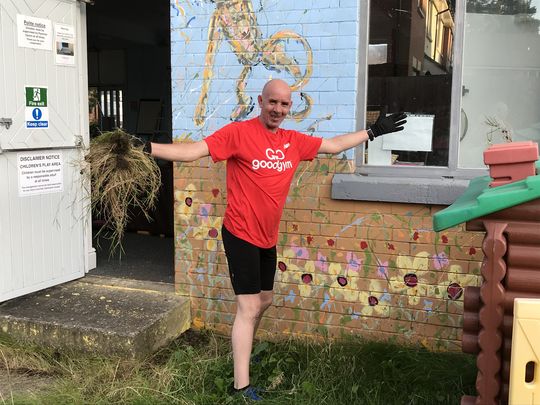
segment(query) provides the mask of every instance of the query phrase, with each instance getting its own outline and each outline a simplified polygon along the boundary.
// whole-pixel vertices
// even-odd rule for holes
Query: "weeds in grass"
[[[254,348],[251,368],[252,384],[266,389],[263,404],[364,404],[368,405],[437,404],[457,404],[463,394],[473,394],[476,371],[474,357],[456,353],[434,353],[418,347],[407,347],[381,342],[354,341],[318,343],[306,341],[291,340],[280,342],[258,342]],[[56,376],[58,382],[42,393],[16,397],[14,404],[142,404],[205,404],[223,404],[230,405],[247,403],[243,398],[229,395],[232,382],[232,359],[229,340],[212,334],[189,331],[166,348],[143,361],[36,352],[0,342],[0,351],[10,364],[26,364],[26,368],[36,368]]]

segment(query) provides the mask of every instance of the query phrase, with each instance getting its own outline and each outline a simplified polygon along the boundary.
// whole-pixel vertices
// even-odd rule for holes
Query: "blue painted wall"
[[[258,113],[256,98],[265,82],[271,78],[280,78],[292,85],[296,79],[286,68],[289,62],[297,63],[302,75],[311,70],[303,87],[293,93],[293,111],[306,106],[299,93],[305,93],[312,101],[311,110],[296,120],[288,119],[284,127],[327,137],[355,130],[356,122],[355,104],[357,95],[358,0],[237,0],[221,1],[171,0],[172,88],[173,131],[175,138],[188,136],[198,140],[231,121],[231,113],[238,105],[236,93],[239,77],[246,66],[251,68],[245,84],[245,94],[254,100],[254,108],[245,118],[255,117]],[[205,62],[208,58],[209,32],[214,32],[215,58],[211,67],[211,80],[205,89],[203,78],[205,74]],[[206,115],[198,126],[194,120],[202,91],[207,93]],[[286,39],[274,41],[275,45],[271,46],[272,40],[279,37]],[[240,63],[241,58],[250,59],[248,63]],[[264,48],[271,50],[263,57]],[[273,65],[264,62],[274,59]],[[312,64],[308,62],[312,52]]]

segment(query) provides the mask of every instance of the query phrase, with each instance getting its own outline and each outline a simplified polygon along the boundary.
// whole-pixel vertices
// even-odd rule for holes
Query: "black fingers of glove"
[[[404,129],[403,125],[406,123],[406,114],[402,112],[398,112],[385,117],[385,114],[381,114],[377,120],[373,125],[369,127],[368,135],[372,135],[369,140],[373,140],[375,138],[384,134],[400,131]]]
[[[407,115],[402,112],[398,112],[400,113],[395,113],[390,116],[394,122],[395,130],[392,132],[395,132],[400,131],[404,129],[404,125],[407,121],[406,122]]]

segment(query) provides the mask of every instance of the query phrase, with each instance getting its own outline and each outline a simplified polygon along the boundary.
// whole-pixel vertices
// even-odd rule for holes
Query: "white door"
[[[86,188],[83,184],[78,163],[82,152],[81,145],[88,144],[88,128],[85,5],[77,0],[0,0],[0,302],[84,276],[85,272],[94,266],[95,259],[92,255],[89,215],[85,202]]]

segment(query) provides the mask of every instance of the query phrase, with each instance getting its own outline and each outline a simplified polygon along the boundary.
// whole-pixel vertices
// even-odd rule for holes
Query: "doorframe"
[[[78,35],[80,39],[80,44],[81,48],[85,52],[79,52],[80,76],[79,82],[81,99],[80,100],[80,132],[82,139],[82,144],[78,147],[83,150],[89,146],[90,137],[89,132],[88,90],[88,59],[87,55],[88,51],[87,40],[87,24],[86,3],[82,1],[78,1],[80,23]],[[87,187],[83,187],[83,199],[86,203],[82,209],[86,211],[83,215],[83,250],[85,255],[84,260],[84,269],[86,273],[97,267],[96,249],[92,246],[92,216],[90,200],[91,196],[90,179],[88,178],[82,180]],[[90,172],[85,174],[90,177]]]

